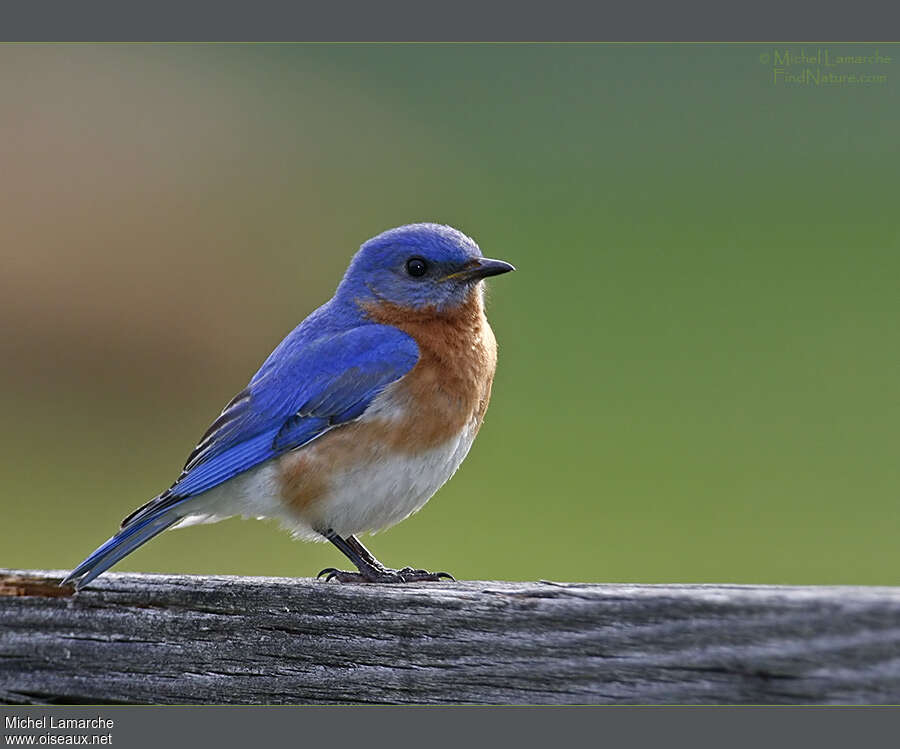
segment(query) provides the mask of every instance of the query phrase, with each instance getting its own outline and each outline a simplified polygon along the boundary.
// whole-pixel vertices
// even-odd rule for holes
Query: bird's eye
[[[406,269],[409,275],[415,277],[422,277],[427,271],[428,267],[426,261],[420,257],[413,257],[406,261]]]

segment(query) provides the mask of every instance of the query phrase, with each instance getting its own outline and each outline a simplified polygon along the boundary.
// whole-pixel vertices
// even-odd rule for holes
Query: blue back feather
[[[234,476],[286,451],[302,446],[328,429],[358,417],[382,389],[410,371],[418,359],[418,347],[413,339],[395,327],[373,324],[366,324],[310,341],[303,325],[296,329],[264,364],[253,378],[230,418],[216,431],[208,435],[188,463],[185,472],[169,491],[169,496],[186,497],[201,493]]]
[[[170,489],[126,519],[125,526],[154,512],[180,504],[272,458],[308,443],[329,429],[359,417],[381,390],[410,371],[418,360],[418,346],[410,336],[393,327],[370,323],[362,323],[349,329],[315,338],[316,328],[309,317],[284,340],[251,380],[249,385],[225,410],[189,458],[182,474]]]

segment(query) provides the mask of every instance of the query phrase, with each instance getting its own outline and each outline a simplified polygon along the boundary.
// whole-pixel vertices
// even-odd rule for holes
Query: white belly
[[[382,456],[344,471],[337,475],[332,482],[330,495],[318,505],[322,521],[342,536],[364,532],[373,532],[387,528],[401,521],[421,508],[456,471],[471,447],[476,431],[473,424],[445,443],[417,456],[404,455]]]
[[[213,522],[234,516],[262,519],[276,519],[297,537],[309,540],[324,540],[318,530],[331,529],[341,536],[382,530],[396,524],[421,508],[454,473],[468,453],[478,429],[474,420],[456,436],[445,443],[416,456],[378,452],[369,459],[335,473],[329,480],[329,491],[313,506],[300,515],[283,501],[277,459],[268,461],[193,499],[190,503],[191,514],[183,519],[176,527]]]

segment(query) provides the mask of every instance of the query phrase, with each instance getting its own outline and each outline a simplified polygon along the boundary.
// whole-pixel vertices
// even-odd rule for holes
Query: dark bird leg
[[[345,539],[347,543],[360,557],[373,566],[380,569],[386,569],[365,546],[354,536],[350,535]]]
[[[330,529],[321,535],[330,541],[355,564],[360,572],[349,572],[331,568],[323,569],[317,577],[326,576],[326,581],[335,580],[342,582],[371,583],[395,583],[429,581],[438,581],[442,579],[454,580],[453,576],[445,572],[431,573],[425,570],[419,570],[408,567],[398,570],[388,568],[381,564],[361,542],[351,535],[344,539]]]

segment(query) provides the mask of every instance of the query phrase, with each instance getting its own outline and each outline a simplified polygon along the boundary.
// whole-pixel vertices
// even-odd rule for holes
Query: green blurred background
[[[351,45],[7,45],[0,47],[0,332],[2,432],[0,567],[70,568],[110,535],[125,514],[170,484],[199,435],[285,333],[331,295],[353,251],[367,238],[392,226],[427,219],[451,224],[476,237],[486,254],[514,262],[520,271],[491,283],[489,313],[500,344],[500,363],[486,425],[460,472],[420,513],[370,541],[383,562],[450,570],[460,578],[900,584],[898,276],[900,272],[898,47],[885,48],[887,83],[857,86],[775,85],[766,45]],[[307,576],[344,560],[328,545],[298,543],[269,523],[231,520],[164,534],[122,562],[119,570]],[[827,46],[831,51],[872,53],[874,47]]]

